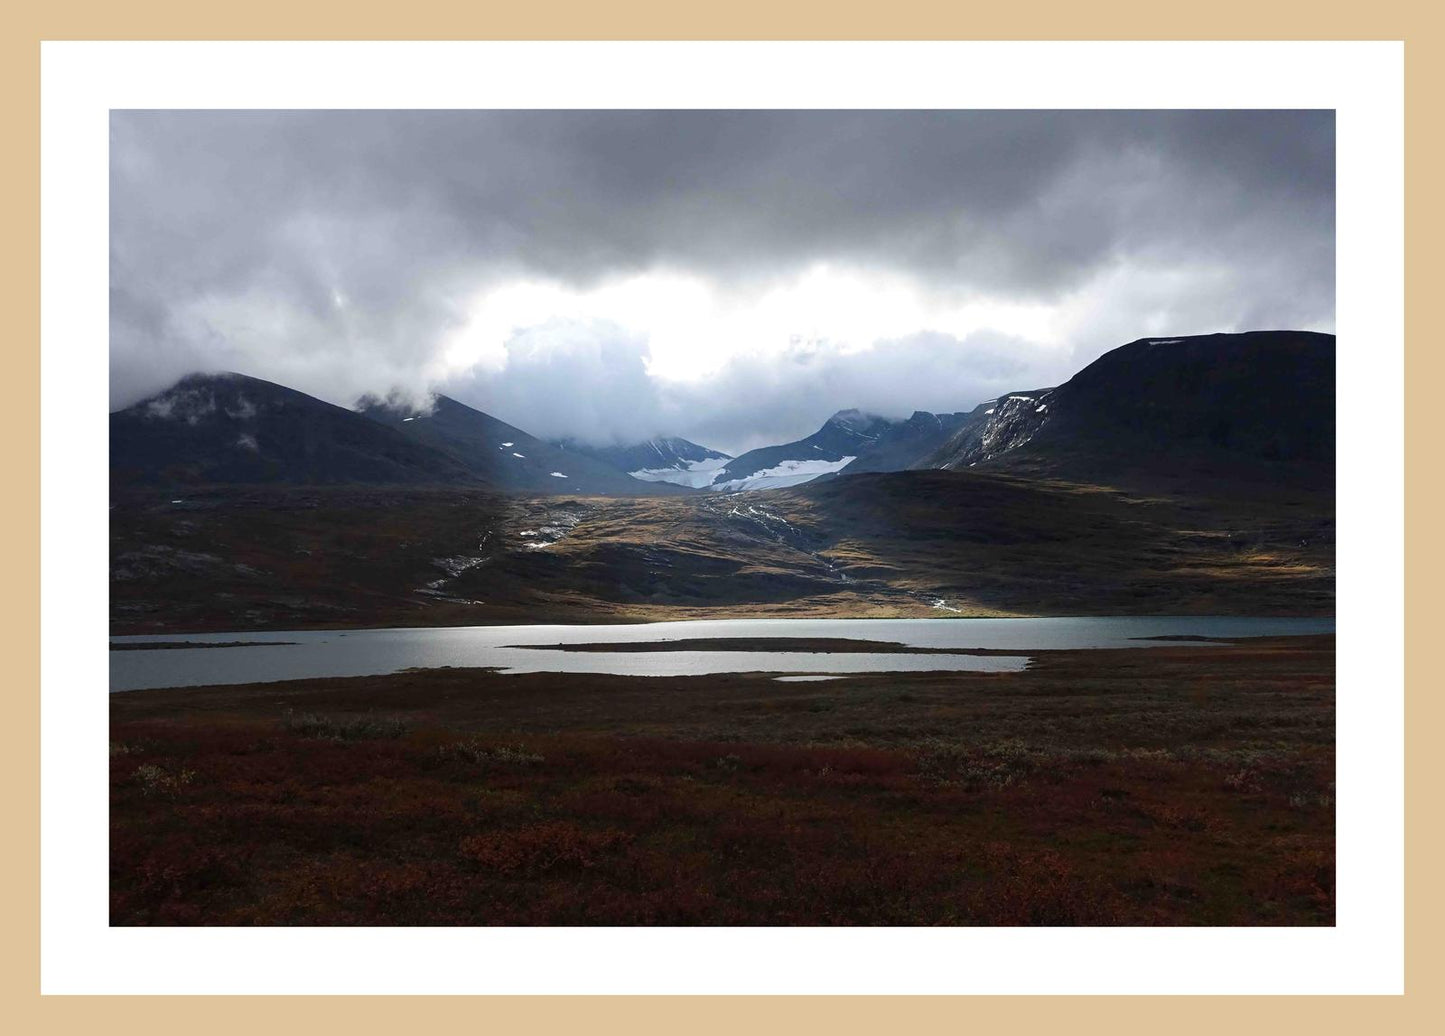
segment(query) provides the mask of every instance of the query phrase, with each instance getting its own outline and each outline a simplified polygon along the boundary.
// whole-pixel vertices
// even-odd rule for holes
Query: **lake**
[[[1184,637],[1237,638],[1334,633],[1333,618],[1157,617],[988,618],[984,619],[732,619],[610,625],[551,625],[189,634],[111,637],[112,644],[247,644],[204,648],[139,648],[110,651],[110,691],[115,692],[154,688],[252,683],[312,678],[381,675],[412,668],[489,667],[508,673],[561,672],[660,677],[745,672],[809,675],[931,671],[1018,671],[1027,665],[1029,652],[1045,650],[1149,647],[1160,642],[1141,638]],[[584,652],[550,650],[526,645],[641,643],[700,638],[836,638],[901,643],[915,648],[1019,651],[1013,657],[871,652],[742,651]]]

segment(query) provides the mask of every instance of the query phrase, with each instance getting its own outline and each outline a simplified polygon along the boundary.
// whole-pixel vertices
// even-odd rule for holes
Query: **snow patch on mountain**
[[[719,470],[725,466],[730,458],[720,456],[698,460],[679,462],[679,466],[638,469],[627,473],[634,478],[650,482],[668,482],[692,488],[704,488],[711,485]]]
[[[856,456],[846,456],[838,460],[786,460],[775,466],[758,471],[748,476],[713,485],[712,489],[726,492],[780,488],[799,485],[817,478],[822,475],[839,471],[854,460]]]

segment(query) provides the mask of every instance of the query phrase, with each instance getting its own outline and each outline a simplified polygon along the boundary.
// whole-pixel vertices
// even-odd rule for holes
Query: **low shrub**
[[[283,728],[304,738],[343,741],[384,739],[402,737],[409,731],[410,725],[398,717],[367,714],[343,716],[329,716],[313,713],[295,713],[288,710],[283,720]]]
[[[930,740],[922,743],[916,749],[918,773],[934,780],[958,783],[975,788],[1006,788],[1021,782],[1038,768],[1039,756],[1021,741],[1007,740],[979,747],[966,746],[939,740]]]
[[[438,751],[443,758],[459,760],[470,764],[532,765],[544,762],[545,756],[530,752],[522,745],[491,745],[477,739],[441,745]]]
[[[140,787],[143,794],[148,796],[157,795],[175,796],[183,786],[191,784],[197,776],[195,771],[182,768],[173,773],[158,765],[147,764],[139,767],[132,773],[132,778]]]
[[[570,821],[553,820],[516,830],[490,832],[464,838],[457,847],[463,857],[484,868],[506,874],[538,874],[562,869],[585,870],[596,867],[604,856],[631,840],[623,832],[612,830],[590,830]]]

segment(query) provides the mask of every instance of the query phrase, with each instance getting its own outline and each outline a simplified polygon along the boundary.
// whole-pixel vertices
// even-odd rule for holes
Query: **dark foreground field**
[[[1025,673],[884,674],[815,683],[779,683],[764,675],[653,679],[445,670],[372,678],[122,694],[112,696],[112,924],[1332,924],[1334,919],[1334,645],[1332,636],[1114,651],[1041,653]]]

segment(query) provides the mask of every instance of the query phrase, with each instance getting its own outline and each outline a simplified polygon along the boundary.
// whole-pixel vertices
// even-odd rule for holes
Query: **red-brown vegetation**
[[[551,684],[486,673],[417,674],[360,681],[115,696],[112,755],[112,923],[123,924],[1333,924],[1332,650],[1293,644],[1275,650],[1169,648],[1063,655],[1024,674],[924,674],[821,685],[776,684],[760,676],[699,683],[652,681],[645,696],[608,695],[587,677],[549,677]],[[642,707],[674,689],[695,719],[679,736],[658,736],[662,718]],[[530,730],[497,704],[531,690]],[[857,733],[863,712],[890,719],[868,743]],[[319,711],[301,723],[285,711],[304,700]],[[381,717],[378,702],[411,703]]]

